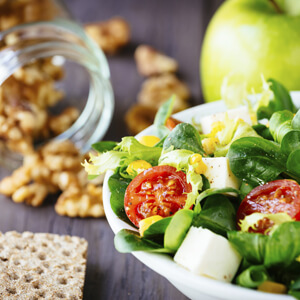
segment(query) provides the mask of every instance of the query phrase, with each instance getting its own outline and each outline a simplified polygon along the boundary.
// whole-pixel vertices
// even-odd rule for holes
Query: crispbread
[[[0,233],[0,299],[72,299],[70,300],[82,299],[83,295],[83,289],[86,265],[87,245],[87,241],[81,238],[72,236],[61,236],[56,234],[23,232],[22,234],[12,231],[4,234]]]

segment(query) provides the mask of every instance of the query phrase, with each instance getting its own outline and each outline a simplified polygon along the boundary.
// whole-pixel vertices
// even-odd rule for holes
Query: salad
[[[249,288],[278,293],[287,293],[300,300],[300,123],[300,112],[294,105],[287,90],[277,81],[269,79],[267,86],[255,105],[247,101],[243,107],[239,107],[198,120],[193,120],[193,124],[183,123],[171,117],[173,99],[168,100],[158,111],[153,126],[156,136],[124,137],[120,143],[108,141],[98,142],[92,146],[99,153],[90,155],[90,159],[83,164],[91,179],[109,170],[114,172],[107,182],[111,193],[111,208],[118,217],[137,230],[123,229],[115,235],[115,248],[121,252],[148,251],[164,253],[173,257],[175,262],[194,273]]]

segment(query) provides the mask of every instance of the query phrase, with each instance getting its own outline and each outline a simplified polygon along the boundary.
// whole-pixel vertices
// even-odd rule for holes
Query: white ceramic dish
[[[197,300],[215,300],[219,299],[238,300],[291,300],[295,298],[287,295],[279,295],[260,292],[231,284],[217,281],[212,279],[196,275],[176,264],[171,257],[165,254],[159,254],[143,252],[134,252],[133,255],[147,266],[167,279],[179,290],[190,299]],[[182,121],[190,122],[194,117],[197,122],[203,116],[226,110],[224,102],[219,101],[197,106],[181,112],[174,116]],[[114,233],[116,233],[124,228],[131,229],[135,229],[122,221],[115,215],[110,206],[110,192],[107,184],[108,178],[113,174],[108,172],[105,177],[103,191],[103,197],[104,207],[107,219]],[[300,91],[290,93],[297,107],[300,107]],[[151,134],[152,127],[149,127],[139,135],[147,135]]]

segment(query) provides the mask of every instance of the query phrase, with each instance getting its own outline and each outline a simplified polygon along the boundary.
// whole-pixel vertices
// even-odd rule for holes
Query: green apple
[[[221,6],[213,17],[208,27],[203,43],[200,64],[200,69],[204,99],[209,102],[220,99],[220,88],[225,77],[229,75],[239,76],[246,80],[248,92],[253,87],[257,92],[261,86],[261,73],[266,78],[273,78],[284,84],[290,90],[300,90],[300,0],[255,0],[227,0]]]

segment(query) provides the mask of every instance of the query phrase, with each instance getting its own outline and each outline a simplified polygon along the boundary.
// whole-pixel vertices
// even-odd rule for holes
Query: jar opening
[[[74,103],[81,112],[81,114],[71,127],[54,138],[57,139],[70,139],[81,152],[87,152],[90,148],[91,144],[103,138],[111,122],[114,106],[112,86],[111,88],[109,69],[107,61],[103,53],[85,34],[82,28],[70,21],[64,20],[57,20],[52,22],[41,22],[17,26],[1,33],[0,56],[0,85],[5,84],[9,77],[16,74],[20,68],[31,64],[34,62],[51,58],[52,64],[57,65],[62,64],[67,74],[65,79],[57,83],[58,89],[67,87],[63,102],[58,106],[54,106],[53,111],[63,106],[62,103]],[[11,155],[16,159],[15,155],[6,153],[5,144],[0,149],[1,160],[11,160]],[[81,100],[86,97],[86,101]]]

